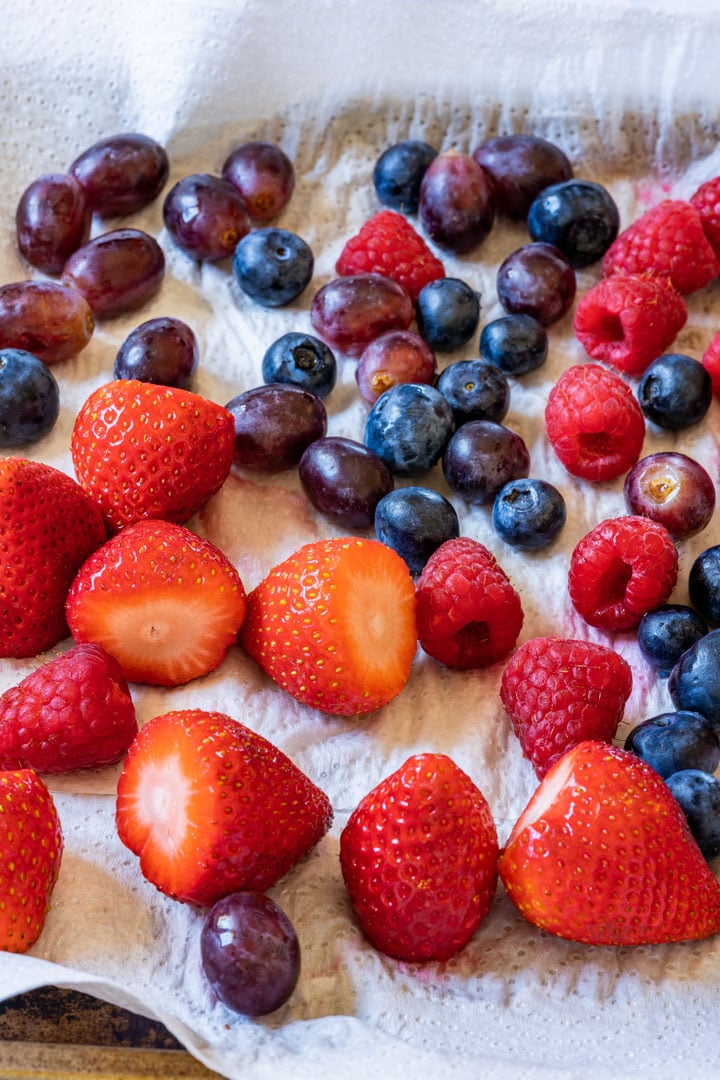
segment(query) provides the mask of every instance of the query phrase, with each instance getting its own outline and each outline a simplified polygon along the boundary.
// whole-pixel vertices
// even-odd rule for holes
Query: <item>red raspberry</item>
[[[661,524],[641,516],[626,516],[603,521],[578,542],[571,556],[568,579],[570,598],[576,610],[590,625],[611,631],[626,631],[636,627],[645,612],[665,602],[675,586],[678,572],[678,554],[668,530]]]
[[[590,357],[609,364],[618,370],[633,376],[640,376],[652,361],[668,350],[687,318],[685,301],[666,279],[649,275],[629,276],[618,274],[597,283],[578,301],[573,324],[577,338]]]
[[[720,258],[720,177],[716,177],[701,185],[689,200],[698,212],[700,216],[702,225],[705,235],[716,254]]]
[[[571,747],[587,739],[612,742],[632,688],[632,672],[627,662],[613,649],[586,641],[544,637],[539,637],[524,642],[510,660],[503,673],[500,694],[524,753],[532,763],[538,776],[542,778],[554,762]]]
[[[405,287],[415,304],[421,289],[430,282],[445,276],[443,264],[433,254],[423,239],[402,215],[389,209],[376,214],[362,226],[358,234],[347,241],[336,264],[336,270],[339,275],[346,276],[364,273],[378,273],[394,280]]]
[[[715,397],[720,398],[720,332],[717,332],[706,349],[701,358],[702,365],[709,373],[711,380],[713,393]]]
[[[705,235],[698,210],[689,203],[681,200],[663,200],[620,234],[605,254],[602,265],[605,276],[616,274],[637,275],[647,272],[668,279],[681,294],[690,293],[704,286],[720,273],[720,263]]]
[[[473,539],[462,537],[444,542],[428,560],[418,580],[416,589],[417,603],[418,637],[425,652],[447,666],[466,669],[487,666],[505,657],[513,647],[522,628],[523,614],[520,599],[506,575],[489,550]]]
[[[559,460],[571,474],[590,481],[605,481],[622,475],[638,460],[644,439],[645,423],[641,409],[629,386],[616,374],[597,364],[574,365],[564,372],[549,394],[545,412],[547,435]]]
[[[44,664],[0,697],[0,770],[30,768],[42,773],[59,773],[87,767],[100,767],[119,761],[137,733],[135,710],[125,679],[116,660],[97,644],[80,644],[59,657]]]

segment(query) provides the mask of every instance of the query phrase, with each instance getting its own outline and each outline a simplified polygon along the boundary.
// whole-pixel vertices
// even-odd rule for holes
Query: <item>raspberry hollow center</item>
[[[605,597],[607,603],[611,604],[624,600],[629,582],[633,574],[632,566],[619,558],[614,558],[597,581],[597,594]]]

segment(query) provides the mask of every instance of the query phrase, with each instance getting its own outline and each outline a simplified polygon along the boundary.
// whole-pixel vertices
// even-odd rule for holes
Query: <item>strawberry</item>
[[[414,585],[406,564],[394,551],[375,540],[346,537],[308,543],[273,569],[248,597],[247,615],[241,630],[240,642],[270,678],[299,701],[328,713],[347,716],[370,712],[388,703],[406,685],[417,646]]]
[[[127,527],[100,547],[82,566],[69,591],[67,603],[67,621],[76,642],[96,642],[117,660],[127,681],[167,686],[178,685],[216,669],[235,640],[246,610],[245,590],[236,569],[216,546],[182,526],[162,521],[146,520]]]
[[[267,890],[289,871],[325,834],[333,817],[328,797],[275,746],[234,719],[221,713],[192,709],[165,713],[144,725],[130,748],[118,786],[116,822],[120,840],[139,857],[142,874],[162,892],[178,900],[206,906],[237,890]]]
[[[654,944],[704,938],[720,931],[720,884],[709,868],[689,830],[682,810],[657,772],[633,754],[598,741],[586,741],[570,749],[548,772],[514,827],[499,859],[499,872],[511,900],[528,921],[555,936],[595,945],[627,945]]]
[[[361,800],[342,831],[340,843],[341,869],[355,917],[372,944],[387,955],[406,961],[444,960],[455,954],[470,940],[490,908],[496,890],[498,847],[494,822],[487,801],[471,779],[449,757],[435,752],[411,756],[403,765]]]
[[[97,644],[81,644],[41,666],[0,697],[0,769],[30,768],[45,773],[59,773],[87,767],[100,767],[119,761],[137,732],[135,709],[125,680],[117,662]]]
[[[229,474],[233,459],[235,433],[233,416],[228,410],[186,390],[132,380],[115,380],[95,390],[80,409],[73,428],[71,446],[72,460],[79,483],[99,506],[112,532],[146,518],[159,518],[183,525],[218,491]]]
[[[45,785],[31,769],[0,772],[0,949],[17,953],[25,952],[36,942],[43,928],[51,896],[59,871],[63,848],[62,830],[53,800]]]
[[[107,537],[101,513],[75,480],[51,466],[17,457],[0,459],[0,657],[30,657],[55,646],[68,632],[65,616],[65,601],[70,584],[82,563]]]

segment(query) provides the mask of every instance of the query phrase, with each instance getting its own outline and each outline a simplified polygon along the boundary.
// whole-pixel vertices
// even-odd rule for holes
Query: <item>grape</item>
[[[570,179],[574,172],[566,155],[559,147],[539,137],[523,134],[493,137],[479,146],[473,153],[473,158],[489,177],[493,203],[497,212],[518,220],[525,218],[534,199],[546,186]]]
[[[50,431],[56,422],[59,412],[59,390],[57,382],[48,366],[31,353],[16,349],[2,349],[0,353],[0,447],[21,447],[35,442]]]
[[[241,197],[251,218],[255,221],[266,222],[277,216],[290,199],[294,188],[295,177],[293,164],[281,148],[271,142],[251,141],[238,146],[227,158],[222,169],[222,177],[234,187]]]
[[[300,480],[309,499],[321,513],[343,527],[351,529],[365,529],[372,526],[376,507],[379,501],[393,489],[394,483],[392,476],[384,461],[366,446],[344,437],[325,437],[314,441],[304,452],[299,464]]]
[[[356,370],[356,380],[362,397],[372,405],[385,390],[399,383],[432,383],[436,369],[436,359],[432,350],[419,335],[407,330],[394,330],[381,335],[368,344],[361,355]]]
[[[142,209],[157,197],[165,183],[168,175],[169,165],[167,153],[157,142],[142,134],[128,133],[109,137],[94,144],[82,153],[71,165],[70,172],[84,188],[90,206],[103,217],[124,216]]]
[[[234,187],[227,181],[206,173],[189,175],[176,183],[167,194],[163,207],[164,222],[175,243],[185,252],[199,261],[219,261],[232,255],[238,243],[250,230],[251,224],[245,205]]]
[[[20,198],[16,213],[16,230],[19,250],[32,266],[48,274],[60,273],[67,259],[89,236],[92,215],[83,188],[73,176],[62,174],[48,174],[33,181]]]
[[[413,317],[413,304],[407,291],[397,282],[378,274],[360,274],[332,279],[316,293],[311,306],[311,321],[315,330],[331,347],[350,355],[359,355],[370,341],[387,331],[394,329],[408,329]]]
[[[235,462],[245,468],[272,471],[280,471],[297,465],[305,449],[313,442],[325,434],[327,422],[326,410],[321,400],[315,395],[298,387],[286,384],[270,384],[253,388],[233,398],[225,407],[233,414],[235,422]]]
[[[576,293],[576,279],[573,269],[559,250],[553,246],[542,242],[527,244],[510,254],[500,266],[497,276],[497,286],[498,298],[507,312],[529,314],[544,326],[556,322],[570,309]]]
[[[63,274],[62,281],[83,296],[97,318],[109,318],[138,309],[155,294],[161,286],[165,269],[164,255],[156,240],[143,231],[134,229],[121,229],[101,234],[81,247],[68,259]]]
[[[490,421],[476,420],[463,424],[450,439],[443,456],[442,465],[444,476],[451,489],[472,504],[483,504],[491,502],[504,485],[512,480],[527,478],[529,471],[530,459],[525,443],[519,435],[502,425]]]
[[[420,219],[430,238],[439,246],[459,254],[466,253],[479,245],[489,233],[493,223],[494,213],[488,180],[480,166],[468,154],[448,152],[439,155],[434,159],[425,172],[420,189],[419,210]]]
[[[40,281],[23,281],[0,286],[0,348],[19,348],[30,352],[48,365],[76,356],[90,341],[94,328],[93,314],[86,300],[78,293],[60,284]]]
[[[711,477],[702,465],[684,454],[675,452],[663,452],[649,455],[639,460],[628,473],[624,485],[624,498],[629,513],[649,518],[665,526],[675,540],[686,538],[703,530],[710,522],[715,506],[715,488]]]
[[[184,389],[190,389],[198,364],[198,349],[196,337],[191,328],[179,319],[168,317],[159,317],[142,323],[131,332],[120,347],[115,360],[113,376],[117,379],[131,379]]]
[[[205,976],[220,1000],[233,1011],[249,1016],[262,1016],[274,1011],[286,1002],[296,986],[300,969],[300,948],[296,933],[289,919],[278,905],[266,895],[256,892],[238,892],[218,900],[208,913],[202,927],[200,939],[201,962]]]

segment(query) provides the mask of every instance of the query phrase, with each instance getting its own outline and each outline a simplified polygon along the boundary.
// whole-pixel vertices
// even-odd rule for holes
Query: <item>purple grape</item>
[[[300,970],[300,949],[297,935],[288,917],[274,901],[262,893],[248,891],[231,894],[217,901],[207,915],[201,931],[200,946],[202,968],[211,987],[219,999],[230,1009],[246,1016],[262,1016],[277,1010],[289,999],[297,983]]]
[[[246,469],[278,471],[296,466],[308,446],[317,439],[325,435],[327,423],[327,413],[321,400],[315,395],[299,387],[287,384],[270,384],[253,388],[233,398],[225,407],[233,414],[235,422],[235,462]]]
[[[143,323],[131,331],[119,349],[114,363],[114,378],[119,379],[131,379],[183,389],[190,389],[198,364],[198,347],[195,335],[191,328],[179,319],[168,317],[159,317]]]
[[[89,236],[92,214],[83,188],[73,176],[64,174],[48,174],[33,181],[20,198],[16,213],[16,226],[18,249],[31,265],[45,273],[56,274],[61,272],[67,259]]]
[[[474,505],[492,502],[499,491],[511,480],[526,478],[529,473],[530,459],[526,445],[520,436],[503,425],[489,421],[477,420],[463,424],[450,439],[442,459],[442,466],[445,479],[452,490]]]
[[[316,440],[305,450],[299,464],[299,476],[308,498],[322,514],[344,528],[365,529],[373,526],[375,509],[379,501],[394,488],[394,480],[386,464],[378,455],[362,444],[343,437],[324,437]]]
[[[386,390],[399,383],[432,383],[436,369],[436,358],[430,346],[417,334],[407,330],[394,330],[381,335],[373,341],[362,352],[356,370],[356,380],[362,397],[371,404]]]
[[[272,143],[260,141],[250,141],[239,146],[227,157],[222,169],[222,177],[234,187],[241,197],[253,221],[266,222],[276,217],[288,202],[293,192],[295,179],[293,164],[281,148]]]
[[[167,179],[169,167],[168,157],[164,148],[147,136],[135,133],[126,133],[106,138],[94,144],[82,153],[71,165],[70,171],[83,187],[91,207],[103,217],[123,216],[139,211],[158,196]]]
[[[360,274],[332,279],[316,293],[311,306],[311,322],[316,332],[333,348],[352,356],[358,356],[370,342],[383,333],[395,329],[408,329],[413,317],[413,305],[409,295],[402,285],[386,277],[376,274]]]
[[[234,187],[225,180],[206,173],[201,173],[184,177],[172,187],[164,200],[163,211],[165,226],[176,244],[189,255],[200,261],[218,261],[231,256],[240,240],[250,232],[251,224],[244,202]]]
[[[489,177],[493,203],[497,212],[516,220],[525,218],[533,201],[540,192],[549,185],[570,179],[573,175],[572,167],[566,155],[560,148],[544,139],[530,135],[520,134],[493,137],[482,144],[473,152],[473,158]]]
[[[157,293],[162,283],[165,270],[164,254],[155,239],[143,231],[134,229],[121,229],[101,234],[77,250],[67,261],[61,281],[82,295],[98,319],[110,318],[138,309]]]
[[[87,302],[78,292],[57,283],[40,281],[21,281],[0,286],[0,348],[18,348],[32,353],[45,363],[50,364],[74,357],[90,342],[94,328],[93,314]]]
[[[682,453],[664,452],[650,455],[639,460],[628,473],[624,485],[625,502],[629,513],[649,518],[665,526],[676,541],[699,532],[709,524],[714,510],[716,498],[712,478],[702,465]]]
[[[530,315],[544,326],[556,322],[570,309],[576,293],[576,279],[574,270],[559,250],[553,246],[542,242],[527,244],[510,254],[500,266],[497,276],[497,287],[498,297],[505,310],[512,314],[518,313]]]
[[[420,219],[428,235],[438,246],[459,254],[466,253],[478,246],[489,233],[493,223],[494,213],[488,180],[480,166],[468,154],[448,152],[437,156],[427,168],[420,187],[419,210]]]

